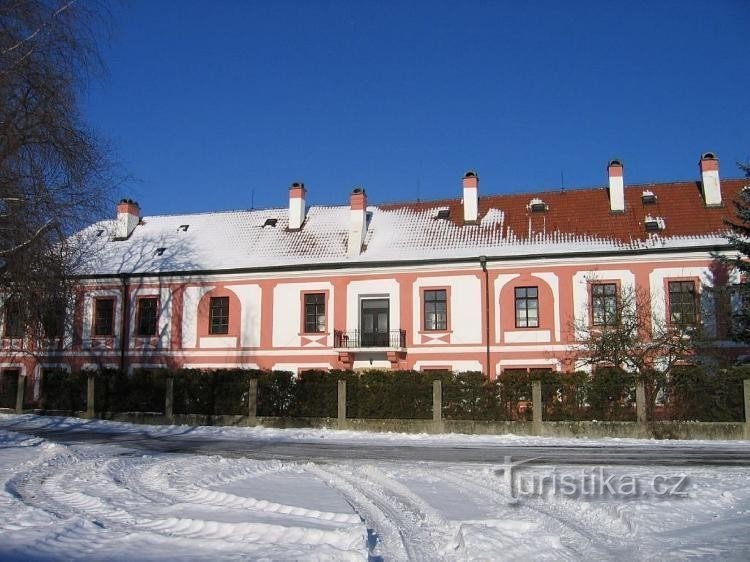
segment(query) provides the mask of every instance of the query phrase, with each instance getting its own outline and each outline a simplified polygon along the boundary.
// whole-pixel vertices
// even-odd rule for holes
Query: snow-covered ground
[[[471,463],[370,461],[294,462],[176,453],[145,454],[121,439],[111,444],[60,444],[6,429],[15,425],[26,429],[53,425],[71,432],[81,425],[82,419],[0,416],[5,428],[0,430],[0,560],[78,559],[185,560],[210,559],[383,559],[387,560],[482,559],[639,559],[696,557],[750,560],[750,467],[513,466],[513,458],[494,464]],[[288,430],[138,426],[106,422],[82,422],[112,435],[192,435],[204,438],[326,441],[461,446],[479,443],[568,444],[575,441],[525,438],[372,434],[326,430]],[[593,444],[614,447],[651,446],[649,441],[609,440]]]

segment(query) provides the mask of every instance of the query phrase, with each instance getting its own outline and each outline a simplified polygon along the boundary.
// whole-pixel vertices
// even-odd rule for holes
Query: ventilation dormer
[[[641,200],[643,205],[654,205],[657,201],[657,197],[652,191],[648,190],[644,190],[641,196]]]
[[[546,212],[549,207],[542,199],[538,198],[532,198],[528,205],[527,209],[534,213]]]
[[[442,209],[438,209],[434,217],[434,219],[439,220],[448,220],[450,217],[450,209],[448,208],[440,208]]]
[[[666,225],[664,219],[661,217],[654,217],[650,215],[646,215],[644,221],[644,225],[647,232],[657,232],[665,229]]]

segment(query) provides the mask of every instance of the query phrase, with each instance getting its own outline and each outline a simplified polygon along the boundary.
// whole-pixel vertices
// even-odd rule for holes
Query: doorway
[[[389,344],[390,316],[389,309],[389,299],[385,298],[372,298],[361,300],[360,329],[360,345],[363,347],[387,347]]]

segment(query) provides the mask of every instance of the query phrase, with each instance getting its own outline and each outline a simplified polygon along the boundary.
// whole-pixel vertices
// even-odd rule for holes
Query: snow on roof
[[[460,199],[367,206],[371,217],[361,255],[353,258],[347,256],[349,206],[311,206],[301,230],[288,230],[288,208],[144,217],[127,240],[113,240],[114,221],[104,221],[94,224],[77,235],[78,239],[91,246],[90,258],[80,272],[86,274],[181,272],[356,262],[392,262],[432,259],[446,259],[486,255],[491,257],[556,255],[574,252],[615,252],[649,248],[686,249],[690,247],[725,244],[726,220],[732,217],[733,207],[731,202],[745,185],[745,180],[722,180],[722,191],[725,205],[717,209],[704,206],[698,182],[629,186],[625,188],[625,213],[610,213],[607,188],[586,189],[538,193],[549,207],[546,213],[533,213],[528,208],[529,194],[480,196],[478,224],[464,224]],[[647,214],[663,216],[665,227],[657,233],[647,232],[644,224]],[[645,207],[640,197],[646,188],[656,195],[656,202]],[[436,220],[439,209],[450,209],[449,218]],[[277,219],[275,226],[267,224],[267,219]],[[105,235],[96,236],[104,228]]]

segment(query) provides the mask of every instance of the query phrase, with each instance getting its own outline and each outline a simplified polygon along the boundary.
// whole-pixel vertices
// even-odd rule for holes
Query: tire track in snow
[[[563,535],[567,535],[566,546],[578,551],[578,545],[586,544],[597,549],[596,554],[618,554],[625,548],[627,540],[633,537],[634,529],[621,511],[610,505],[599,506],[595,503],[566,498],[560,498],[552,494],[541,497],[526,497],[516,500],[512,498],[500,479],[491,471],[471,471],[465,479],[452,473],[443,471],[435,474],[439,477],[452,478],[455,484],[479,489],[480,493],[491,494],[493,498],[503,498],[506,505],[515,500],[514,505],[521,509],[530,511],[543,517],[548,522],[545,526],[549,529],[549,522],[553,522],[557,530],[564,529]],[[589,553],[582,553],[590,556],[595,553]]]
[[[358,468],[340,465],[325,467],[310,464],[306,468],[323,479],[334,489],[344,496],[369,527],[375,531],[380,540],[370,554],[382,556],[385,560],[435,560],[450,557],[453,550],[458,546],[453,539],[456,535],[450,531],[454,526],[422,499],[402,484],[371,465]]]
[[[246,463],[232,462],[232,468],[225,468],[222,472],[206,474],[205,470],[210,467],[201,466],[201,478],[197,484],[192,484],[192,474],[174,470],[172,461],[158,461],[140,471],[127,466],[120,470],[123,479],[127,479],[130,488],[142,490],[149,499],[158,498],[160,502],[171,505],[178,504],[202,505],[283,515],[291,515],[297,517],[337,523],[358,523],[359,519],[356,515],[344,513],[329,512],[291,505],[210,489],[209,485],[219,485],[274,473],[291,471],[293,467],[279,463],[270,463],[266,466],[247,466]]]
[[[64,552],[85,557],[98,549],[95,539],[106,528],[109,542],[113,534],[123,536],[136,532],[142,532],[191,540],[215,540],[236,544],[242,549],[242,542],[258,545],[286,544],[306,546],[325,545],[344,556],[362,548],[365,538],[363,534],[351,532],[362,523],[356,515],[345,513],[331,513],[200,488],[190,489],[169,488],[166,493],[159,491],[157,486],[169,480],[160,481],[153,475],[174,465],[174,459],[160,460],[150,458],[108,459],[103,457],[86,459],[67,451],[49,461],[34,466],[10,480],[7,489],[24,504],[50,514],[65,522],[61,529],[36,541],[33,551],[43,555]],[[137,515],[145,503],[155,508],[170,508],[176,505],[204,505],[272,513],[328,522],[329,528],[306,525],[273,524],[255,521],[224,522],[187,517],[153,517]],[[278,472],[280,465],[245,471],[243,477],[251,477],[256,473]],[[234,479],[227,474],[214,477],[203,473],[204,481],[226,481]],[[128,510],[121,508],[126,502]]]

